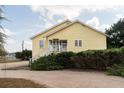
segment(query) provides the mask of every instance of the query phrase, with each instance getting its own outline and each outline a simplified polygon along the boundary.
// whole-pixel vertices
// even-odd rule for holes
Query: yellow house
[[[32,46],[33,44],[32,51],[32,58],[37,58],[41,56],[51,54],[49,53],[54,52],[71,51],[76,52],[88,50],[95,50],[106,49],[106,35],[103,33],[99,31],[92,27],[78,21],[70,22],[72,21],[67,20],[53,27],[32,37],[31,36],[32,42]]]

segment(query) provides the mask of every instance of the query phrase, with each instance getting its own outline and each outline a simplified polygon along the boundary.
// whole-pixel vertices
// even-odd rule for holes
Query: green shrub
[[[84,68],[91,69],[102,70],[106,70],[106,68],[112,66],[114,64],[118,64],[123,63],[124,57],[124,53],[122,53],[120,49],[111,49],[107,50],[92,50],[84,51],[77,53],[78,54],[72,57],[71,56],[71,60],[76,68]]]
[[[60,52],[62,53],[58,53],[56,56],[56,62],[62,65],[63,66],[65,67],[63,68],[72,68],[73,66],[71,59],[71,57],[75,55],[75,53],[71,52]]]
[[[120,49],[121,53],[123,53],[124,55],[124,47],[121,47]]]
[[[46,62],[42,61],[40,62],[36,62],[32,63],[31,68],[33,70],[56,70],[63,69],[63,66],[60,65],[55,62]]]
[[[113,49],[101,50],[91,50],[83,51],[78,53],[68,52],[63,52],[56,54],[53,53],[47,56],[45,56],[40,58],[34,62],[32,68],[39,69],[50,69],[57,68],[58,70],[60,66],[61,69],[61,66],[65,68],[77,68],[90,69],[101,70],[105,70],[109,67],[110,67],[114,64],[120,64],[124,63],[124,47],[120,48]],[[58,68],[57,67],[58,65]]]
[[[55,55],[51,55],[47,56],[41,57],[40,58],[34,61],[31,65],[31,69],[34,70],[56,70],[63,69],[63,66],[62,66],[56,62],[55,61]]]
[[[17,52],[15,53],[16,55],[15,54],[16,58],[23,60],[29,60],[30,59],[32,55],[32,51],[30,50],[25,50],[27,49],[23,50],[22,52]]]
[[[120,76],[124,77],[124,64],[114,64],[112,67],[108,67],[107,70],[108,74],[111,75]]]
[[[108,66],[112,66],[114,64],[118,64],[123,63],[123,60],[124,54],[121,53],[120,50],[110,50],[112,51],[107,51],[105,54],[106,61],[108,62]]]

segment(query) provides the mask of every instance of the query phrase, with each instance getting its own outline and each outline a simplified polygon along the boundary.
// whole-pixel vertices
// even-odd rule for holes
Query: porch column
[[[51,40],[51,53],[53,50],[53,40]]]
[[[49,50],[50,53],[52,50],[52,40],[49,40],[48,44]]]
[[[60,49],[60,40],[58,40],[59,50],[59,52],[61,52]]]

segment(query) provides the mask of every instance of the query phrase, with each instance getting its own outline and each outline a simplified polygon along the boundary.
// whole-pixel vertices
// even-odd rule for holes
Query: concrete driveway
[[[16,62],[4,63],[0,63],[0,69],[10,68],[13,67],[17,67],[29,65],[27,64],[30,62],[26,61],[19,61],[21,62]]]
[[[107,76],[105,73],[101,72],[92,72],[76,71],[65,70],[59,71],[37,71],[21,70],[5,70],[7,71],[2,70],[1,72],[0,70],[0,77],[5,77],[22,78],[29,79],[36,82],[36,83],[43,84],[44,84],[50,87],[61,88],[73,88],[71,87],[76,88],[108,88],[112,87],[117,88],[117,87],[121,88],[122,86],[124,89],[124,78],[113,76]]]

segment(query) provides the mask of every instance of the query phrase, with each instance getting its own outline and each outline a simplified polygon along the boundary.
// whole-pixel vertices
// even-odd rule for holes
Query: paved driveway
[[[11,68],[12,67],[16,67],[28,65],[28,61],[19,61],[21,62],[17,62],[5,63],[0,63],[0,69]]]
[[[0,77],[7,77],[22,78],[29,79],[41,84],[45,84],[50,87],[63,88],[63,87],[65,88],[69,88],[74,87],[74,88],[78,87],[83,88],[97,88],[101,87],[99,88],[112,87],[124,87],[124,78],[113,76],[108,76],[104,73],[100,72],[95,72],[73,71],[69,70],[55,71],[37,71],[21,70],[6,70],[8,71],[1,70],[0,73]]]

